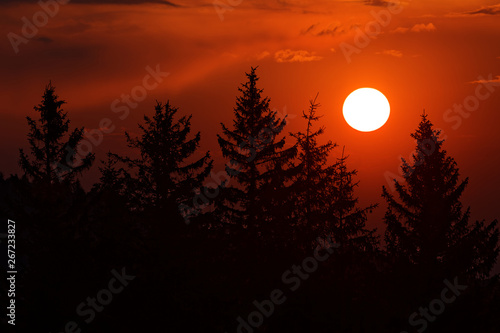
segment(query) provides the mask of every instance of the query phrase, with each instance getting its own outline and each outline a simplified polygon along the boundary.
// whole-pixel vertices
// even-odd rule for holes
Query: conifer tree
[[[327,187],[327,191],[330,202],[326,209],[327,227],[337,241],[343,244],[342,250],[355,250],[361,252],[372,252],[376,250],[378,241],[375,235],[376,230],[370,230],[366,228],[367,214],[372,212],[378,205],[374,204],[362,208],[358,207],[358,199],[355,195],[354,190],[359,184],[352,179],[357,175],[357,170],[349,170],[346,163],[348,156],[345,156],[343,148],[341,157],[337,159],[334,174]]]
[[[125,180],[129,175],[124,168],[118,168],[117,166],[118,162],[116,158],[113,158],[113,154],[109,151],[106,155],[106,160],[101,161],[102,166],[98,167],[101,174],[99,181],[94,187],[94,191],[111,191],[117,194],[121,194],[124,188],[126,182]]]
[[[52,184],[64,181],[73,182],[77,175],[91,167],[95,157],[91,152],[82,157],[78,155],[77,148],[83,137],[84,130],[81,128],[74,129],[66,140],[64,138],[69,129],[69,120],[61,106],[67,102],[58,99],[58,97],[55,93],[55,88],[50,82],[45,89],[42,102],[33,108],[40,113],[40,117],[37,121],[28,116],[27,119],[30,129],[28,137],[31,158],[20,148],[20,165],[28,178],[34,181],[41,181],[47,184]]]
[[[200,132],[196,133],[192,139],[187,138],[191,131],[191,116],[185,116],[175,119],[178,109],[174,107],[168,102],[164,104],[158,102],[155,108],[155,113],[153,117],[144,116],[145,125],[138,125],[143,134],[136,138],[131,137],[129,133],[125,133],[129,148],[137,149],[141,156],[137,158],[114,156],[127,165],[135,174],[127,189],[128,193],[137,203],[136,210],[150,207],[161,211],[166,209],[174,215],[179,215],[179,206],[190,201],[202,187],[203,182],[209,174],[212,167],[212,162],[208,152],[200,158],[196,159],[195,155],[200,143]]]
[[[313,129],[314,125],[321,117],[317,115],[317,110],[320,105],[316,102],[317,95],[315,99],[310,101],[310,105],[307,114],[304,110],[302,116],[307,122],[306,131],[302,132],[292,133],[292,135],[297,141],[299,149],[298,156],[300,171],[295,180],[295,184],[296,190],[299,195],[296,196],[296,215],[301,233],[307,232],[316,234],[325,232],[325,223],[324,216],[325,208],[330,204],[330,200],[327,196],[327,186],[335,173],[336,165],[328,165],[328,157],[331,152],[337,145],[330,140],[322,145],[318,144],[317,140],[324,132],[325,129],[323,125],[316,130]]]
[[[322,117],[317,115],[318,104],[317,97],[310,101],[309,112],[303,112],[302,117],[307,120],[306,131],[292,134],[297,140],[299,148],[298,158],[301,171],[296,180],[296,211],[301,225],[300,229],[302,234],[311,233],[331,236],[347,248],[346,242],[356,242],[357,247],[374,249],[376,241],[372,231],[367,230],[365,226],[367,215],[376,205],[363,208],[357,206],[358,200],[354,194],[354,190],[357,185],[352,179],[356,174],[355,170],[349,171],[346,164],[347,157],[342,152],[342,157],[337,159],[337,163],[329,164],[327,159],[336,146],[331,140],[322,145],[318,143],[318,139],[326,129],[322,126],[315,130],[314,125]]]
[[[416,152],[411,163],[404,160],[402,167],[404,184],[395,180],[397,199],[384,186],[383,195],[389,205],[384,219],[387,226],[385,237],[388,253],[391,258],[416,265],[427,271],[452,277],[460,274],[475,278],[488,276],[499,254],[497,220],[487,224],[482,221],[469,224],[470,207],[464,211],[460,199],[468,183],[468,177],[461,180],[457,163],[443,148],[443,140],[439,139],[440,132],[435,130],[425,111],[418,128],[411,136],[417,143]]]
[[[284,200],[282,188],[287,181],[286,171],[296,154],[296,147],[285,148],[285,137],[278,138],[286,123],[286,118],[278,119],[276,111],[272,111],[269,106],[271,100],[267,97],[262,97],[263,90],[257,87],[258,77],[256,73],[256,68],[251,68],[251,72],[246,74],[248,81],[239,88],[241,95],[237,97],[234,113],[235,118],[231,129],[222,123],[223,135],[218,135],[218,140],[223,156],[230,160],[225,169],[231,178],[231,187],[227,187],[221,197],[224,202],[225,220],[256,230],[259,226],[270,222],[273,218],[272,205],[268,199],[272,197],[277,200]]]
[[[298,156],[300,171],[294,182],[295,210],[299,223],[295,241],[306,253],[316,246],[318,237],[339,244],[322,268],[316,287],[318,294],[327,295],[324,299],[337,299],[336,305],[331,305],[329,313],[337,313],[341,319],[335,322],[341,331],[347,313],[345,304],[349,304],[349,310],[353,313],[361,313],[362,306],[358,300],[366,300],[369,296],[367,287],[373,280],[373,264],[377,241],[374,230],[367,230],[366,225],[367,215],[376,205],[360,208],[354,192],[357,184],[354,180],[357,171],[348,169],[347,158],[344,154],[334,160],[332,156],[337,146],[330,140],[321,141],[326,127],[317,124],[322,117],[318,114],[317,96],[310,103],[308,111],[303,112],[302,118],[306,120],[305,131],[292,134],[297,140],[299,151]]]
[[[71,301],[53,295],[70,295],[66,281],[80,281],[81,274],[72,274],[83,270],[92,275],[91,269],[84,264],[89,262],[88,242],[83,241],[87,233],[89,208],[87,195],[76,178],[83,172],[90,168],[94,160],[94,153],[83,153],[78,148],[84,137],[84,128],[69,129],[70,121],[62,108],[65,102],[56,95],[54,87],[50,82],[45,88],[41,103],[35,106],[34,110],[40,114],[38,119],[27,117],[29,128],[28,137],[29,151],[20,150],[19,164],[24,172],[23,178],[17,180],[10,197],[9,209],[23,231],[18,238],[18,242],[23,251],[26,261],[20,282],[25,288],[20,297],[19,308],[30,311],[25,314],[33,319],[33,324],[28,322],[29,331],[36,329],[52,329],[57,317],[64,314]],[[44,312],[40,312],[40,308],[50,308],[54,315],[51,319]],[[29,299],[26,295],[33,295],[33,299]],[[56,266],[53,262],[63,263]]]
[[[133,201],[133,196],[128,195],[129,190],[133,191],[135,183],[130,174],[123,166],[119,167],[119,161],[113,153],[109,152],[106,155],[106,159],[101,161],[101,166],[98,167],[100,174],[99,182],[93,186],[92,191],[89,193],[93,196],[98,197],[100,200],[108,202],[104,205],[119,206],[125,210],[124,214],[137,207],[138,203]]]

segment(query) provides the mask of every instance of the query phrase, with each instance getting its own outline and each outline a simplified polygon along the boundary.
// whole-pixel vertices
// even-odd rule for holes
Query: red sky
[[[117,130],[104,136],[102,144],[93,148],[99,159],[108,149],[120,153],[125,151],[124,129],[134,133],[143,114],[153,112],[154,100],[170,101],[184,114],[193,114],[193,130],[202,132],[202,152],[209,149],[217,162],[214,171],[222,170],[222,160],[216,144],[216,134],[220,132],[220,122],[230,124],[238,86],[252,66],[259,66],[260,86],[271,99],[271,107],[290,115],[287,131],[303,130],[304,122],[298,116],[318,92],[326,133],[324,137],[346,147],[351,167],[358,170],[360,183],[358,193],[363,204],[381,202],[381,186],[387,185],[386,172],[398,174],[401,156],[407,158],[415,147],[409,134],[417,127],[423,108],[447,138],[445,147],[458,163],[462,175],[470,177],[470,184],[464,197],[464,204],[472,206],[473,218],[490,220],[499,216],[500,182],[498,144],[500,140],[499,120],[500,102],[500,1],[446,0],[440,1],[416,0],[395,4],[379,1],[316,1],[296,0],[264,1],[236,0],[171,2],[130,0],[116,1],[74,1],[58,6],[58,12],[44,24],[39,3],[26,1],[0,1],[3,40],[0,44],[1,69],[0,140],[1,159],[0,169],[4,174],[17,173],[18,148],[27,146],[25,115],[35,116],[33,106],[39,103],[45,86],[51,79],[59,96],[68,102],[65,107],[74,126],[97,129],[102,118],[110,118]],[[391,105],[391,115],[386,125],[375,132],[363,133],[350,128],[342,118],[342,103],[351,91],[362,87],[373,87],[385,93]],[[112,111],[112,102],[142,85],[148,66],[170,74],[137,105],[124,120]],[[34,16],[43,22],[32,36],[13,46],[12,40],[23,36],[23,17],[32,22]],[[369,219],[369,226],[380,226],[384,205]],[[452,109],[465,103],[462,115]],[[488,87],[480,86],[480,80],[490,80]],[[372,34],[364,39],[359,36],[367,30]],[[90,175],[96,176],[95,165]]]

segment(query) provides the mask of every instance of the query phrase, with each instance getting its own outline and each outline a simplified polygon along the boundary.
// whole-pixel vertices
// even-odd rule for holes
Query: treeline
[[[347,155],[332,140],[320,145],[325,129],[320,123],[319,104],[315,98],[303,114],[304,126],[301,132],[286,134],[286,120],[270,109],[269,100],[258,87],[256,69],[252,68],[236,99],[233,123],[221,125],[218,143],[225,161],[225,170],[214,170],[210,152],[199,152],[200,132],[191,132],[191,116],[182,115],[171,103],[157,103],[153,114],[144,116],[138,137],[125,133],[131,157],[108,152],[105,160],[96,163],[94,153],[82,154],[78,147],[84,137],[84,128],[73,129],[52,84],[47,85],[41,103],[35,106],[39,119],[27,118],[29,151],[20,150],[21,175],[0,178],[0,217],[17,221],[17,332],[141,332],[148,331],[197,332],[495,332],[499,328],[500,296],[498,277],[490,274],[499,254],[497,222],[470,221],[469,208],[463,208],[459,200],[469,180],[461,178],[456,162],[448,155],[425,113],[412,137],[418,142],[413,161],[403,161],[404,182],[395,181],[395,195],[384,188],[380,190],[388,206],[384,219],[386,227],[383,239],[366,225],[367,216],[377,205],[361,207],[355,194],[357,172],[349,168]],[[100,168],[100,181],[85,192],[80,183],[91,166]],[[101,291],[112,286],[119,271],[131,277],[118,293]]]

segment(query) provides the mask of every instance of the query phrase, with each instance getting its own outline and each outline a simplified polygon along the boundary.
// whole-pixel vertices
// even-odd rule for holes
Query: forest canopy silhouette
[[[0,177],[0,216],[16,221],[18,250],[18,332],[62,332],[70,321],[83,332],[139,332],[162,329],[174,332],[459,332],[494,333],[500,326],[500,276],[491,272],[500,252],[498,221],[472,220],[469,207],[463,207],[461,199],[470,179],[460,174],[456,161],[446,152],[446,145],[425,111],[411,136],[416,142],[416,151],[411,160],[403,160],[401,180],[394,180],[395,193],[381,186],[381,201],[363,207],[355,191],[364,184],[357,182],[357,171],[349,167],[348,149],[321,123],[322,112],[319,95],[304,105],[301,131],[289,133],[286,119],[270,108],[270,99],[260,87],[256,68],[251,68],[238,90],[234,105],[232,122],[220,124],[217,141],[223,161],[213,161],[215,154],[199,149],[203,134],[192,127],[192,117],[168,101],[157,101],[134,130],[124,134],[123,143],[131,154],[109,152],[99,161],[94,153],[81,150],[85,130],[72,122],[52,82],[45,87],[40,103],[34,107],[38,118],[27,117],[27,148],[19,151],[20,174]],[[94,306],[94,316],[82,316],[78,304],[103,288],[123,268],[135,278],[105,307]],[[367,219],[374,209],[385,209],[384,230],[367,228]],[[92,167],[99,170],[99,180],[87,191],[82,185]],[[216,162],[225,164],[222,170],[215,169]],[[3,290],[9,289],[3,278]]]

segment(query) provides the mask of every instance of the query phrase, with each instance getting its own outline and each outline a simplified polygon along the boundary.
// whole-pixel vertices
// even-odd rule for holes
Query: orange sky
[[[222,161],[216,145],[216,134],[220,132],[220,122],[230,123],[238,85],[245,80],[244,72],[259,64],[260,85],[271,99],[271,106],[290,115],[288,131],[303,129],[304,123],[298,116],[318,92],[326,133],[325,138],[346,146],[351,167],[358,169],[360,184],[358,191],[362,204],[380,202],[381,186],[387,184],[385,173],[398,173],[401,156],[407,158],[415,145],[409,135],[416,128],[422,109],[426,109],[435,125],[447,136],[445,147],[457,161],[462,174],[471,178],[463,203],[472,205],[473,217],[491,219],[500,216],[498,205],[500,177],[498,172],[500,132],[498,128],[500,104],[500,1],[445,1],[416,0],[395,4],[379,1],[284,0],[278,1],[222,0],[215,2],[198,0],[181,2],[143,1],[138,0],[74,1],[58,6],[58,12],[39,27],[34,35],[14,47],[11,42],[13,34],[22,37],[23,17],[30,21],[42,10],[36,1],[20,1],[0,1],[3,40],[0,44],[1,69],[0,144],[2,155],[0,170],[5,174],[20,172],[17,166],[18,148],[26,146],[26,115],[34,115],[33,106],[39,103],[44,87],[51,79],[60,97],[69,102],[65,107],[74,126],[84,126],[89,130],[98,128],[101,119],[110,118],[116,127],[94,150],[100,159],[105,151],[123,152],[125,148],[124,130],[134,132],[144,113],[152,113],[155,100],[170,100],[182,113],[193,114],[193,130],[202,131],[202,150],[210,149],[217,162],[215,168],[222,170]],[[384,92],[392,107],[390,119],[381,129],[371,133],[358,132],[349,127],[342,118],[342,103],[349,93],[360,87],[372,87]],[[112,110],[111,103],[143,83],[148,67],[170,73],[122,121]],[[369,219],[369,226],[381,226],[382,207]],[[466,117],[448,109],[471,102]],[[478,88],[480,77],[493,81],[486,87]],[[473,106],[479,88],[481,96],[490,95]],[[371,31],[371,35],[362,39],[360,32]],[[96,175],[96,166],[90,174]]]

